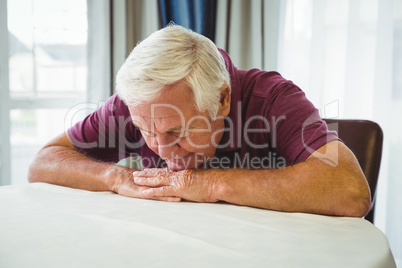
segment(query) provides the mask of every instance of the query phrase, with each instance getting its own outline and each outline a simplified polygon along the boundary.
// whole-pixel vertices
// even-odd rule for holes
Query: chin
[[[186,169],[183,168],[171,167],[167,167],[170,168],[168,169],[174,172],[176,172],[181,171]]]
[[[190,169],[194,168],[193,165],[188,165],[188,166],[181,164],[174,163],[170,162],[171,163],[167,163],[167,166],[169,170],[177,172],[175,171],[181,171],[186,169]]]

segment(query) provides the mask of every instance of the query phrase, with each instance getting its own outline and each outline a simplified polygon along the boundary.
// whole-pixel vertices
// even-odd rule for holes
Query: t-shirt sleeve
[[[140,151],[142,140],[137,130],[132,123],[130,114],[128,108],[121,99],[115,94],[106,101],[100,108],[89,115],[83,120],[77,123],[67,130],[68,138],[79,152],[91,158],[106,162],[116,162],[136,152]]]
[[[330,141],[339,140],[336,131],[329,131],[325,122],[321,118],[319,112],[314,106],[306,97],[304,92],[290,81],[286,81],[277,86],[272,92],[269,104],[264,115],[271,119],[275,118],[276,125],[274,131],[271,141],[271,145],[277,153],[286,159],[288,164],[291,165],[304,161],[316,150]]]

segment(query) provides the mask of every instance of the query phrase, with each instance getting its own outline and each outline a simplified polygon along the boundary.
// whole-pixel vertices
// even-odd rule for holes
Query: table
[[[387,239],[380,230],[366,220],[358,218],[332,217],[299,213],[285,213],[221,203],[207,204],[187,202],[173,203],[124,197],[110,192],[91,192],[42,183],[35,183],[26,185],[0,186],[0,267],[186,267],[366,267],[396,267]]]

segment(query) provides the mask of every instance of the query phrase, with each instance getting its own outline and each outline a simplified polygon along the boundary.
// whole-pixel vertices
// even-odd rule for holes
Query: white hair
[[[164,88],[182,80],[192,89],[194,96],[194,103],[199,112],[207,111],[213,121],[216,118],[221,94],[220,89],[224,83],[230,85],[230,77],[225,65],[223,57],[213,42],[206,37],[177,25],[170,25],[160,30],[155,32],[135,47],[118,72],[116,79],[116,90],[119,97],[128,105],[132,107],[149,102],[158,97],[161,92]]]

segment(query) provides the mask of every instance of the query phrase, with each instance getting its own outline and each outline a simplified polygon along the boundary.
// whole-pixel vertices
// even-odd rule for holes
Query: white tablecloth
[[[386,237],[374,226],[365,220],[357,218],[342,218],[296,213],[286,213],[226,204],[203,204],[187,202],[173,203],[129,198],[108,192],[91,192],[41,183],[25,185],[0,187],[0,267],[105,267],[109,268],[124,267],[284,267],[396,267]]]

